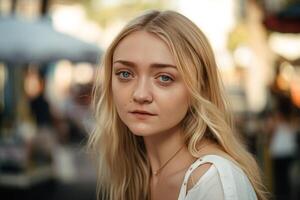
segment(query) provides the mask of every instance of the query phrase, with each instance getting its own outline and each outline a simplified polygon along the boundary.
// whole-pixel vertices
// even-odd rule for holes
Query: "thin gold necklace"
[[[184,145],[178,149],[164,164],[158,169],[154,171],[153,172],[153,173],[156,177],[161,171],[174,157],[182,150],[185,145]]]

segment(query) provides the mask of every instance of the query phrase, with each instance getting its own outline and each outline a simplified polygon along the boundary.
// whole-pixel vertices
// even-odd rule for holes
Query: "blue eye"
[[[166,75],[162,75],[159,77],[160,81],[165,82],[169,82],[174,80],[170,77]]]
[[[120,79],[129,79],[131,75],[131,73],[127,71],[121,71],[115,74],[118,75]]]

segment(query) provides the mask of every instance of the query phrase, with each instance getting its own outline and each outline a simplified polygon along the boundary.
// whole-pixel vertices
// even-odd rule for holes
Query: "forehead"
[[[113,61],[120,59],[125,60],[131,61],[137,63],[165,63],[175,65],[174,59],[171,53],[167,44],[155,34],[144,31],[136,31],[123,38],[117,46],[113,54]]]

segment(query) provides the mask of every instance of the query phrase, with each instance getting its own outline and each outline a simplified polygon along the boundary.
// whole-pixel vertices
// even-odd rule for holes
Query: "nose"
[[[140,104],[148,104],[152,102],[153,100],[152,92],[151,89],[151,85],[147,80],[146,78],[141,78],[137,83],[137,84],[133,92],[133,101]]]

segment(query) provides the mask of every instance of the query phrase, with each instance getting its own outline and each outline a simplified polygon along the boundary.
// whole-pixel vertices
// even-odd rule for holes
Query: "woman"
[[[255,161],[242,144],[234,132],[219,82],[217,68],[211,47],[203,34],[198,27],[185,17],[173,11],[149,11],[129,22],[108,48],[103,60],[102,69],[95,86],[94,95],[94,107],[97,125],[89,141],[90,147],[97,153],[99,168],[99,185],[103,199],[118,200],[141,200],[145,199],[158,200],[166,199],[170,200],[233,199],[240,200],[265,199],[258,168]]]

